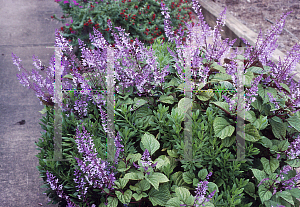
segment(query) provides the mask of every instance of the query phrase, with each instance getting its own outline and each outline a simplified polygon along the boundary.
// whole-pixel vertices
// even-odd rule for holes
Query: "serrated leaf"
[[[281,142],[277,145],[278,147],[278,151],[286,151],[288,149],[289,145],[288,139],[287,139],[280,141]]]
[[[300,167],[300,159],[294,159],[292,160],[287,160],[286,163],[292,167],[296,168]]]
[[[283,83],[279,83],[280,87],[281,86],[290,93],[290,89],[287,85]]]
[[[220,65],[215,62],[212,62],[214,63],[210,66],[217,70],[225,74],[226,74],[225,68],[224,67]]]
[[[245,86],[251,87],[251,83],[254,77],[254,76],[253,72],[249,71],[248,70],[245,74]]]
[[[227,120],[221,117],[216,117],[213,123],[213,124],[215,135],[220,138],[223,139],[232,135],[235,129],[235,128],[228,123]]]
[[[273,145],[271,140],[264,136],[261,136],[261,141],[266,148],[272,148]]]
[[[279,161],[276,159],[272,157],[271,156],[270,161],[264,157],[260,159],[262,160],[261,161],[263,165],[263,167],[265,172],[270,175],[270,174],[275,172],[275,171],[279,166]]]
[[[184,202],[185,204],[186,202],[186,200],[190,197],[190,193],[189,190],[183,187],[176,187],[175,190],[176,196],[180,198],[180,200]]]
[[[170,199],[169,199],[166,205],[166,207],[182,207],[179,205],[184,204],[178,197],[174,197]]]
[[[267,178],[267,177],[266,173],[260,170],[256,169],[251,169],[252,173],[253,171],[254,176],[259,182],[265,178]]]
[[[267,103],[269,102],[269,98],[268,93],[271,93],[273,97],[273,98],[277,99],[278,93],[277,95],[277,90],[274,88],[268,87],[270,88],[263,88],[262,84],[259,84],[258,87],[258,93],[263,100],[263,104]]]
[[[128,204],[130,201],[132,197],[132,191],[128,189],[128,190],[125,191],[123,195],[122,192],[118,191],[115,191],[115,193],[120,201],[121,202],[124,204]]]
[[[269,119],[270,124],[272,128],[272,131],[275,137],[279,139],[284,139],[286,136],[286,128],[282,121],[279,117],[271,117],[273,118]],[[280,119],[277,119],[278,118]]]
[[[199,179],[195,178],[193,180],[193,186],[197,186],[199,182]]]
[[[132,105],[133,110],[134,110],[142,106],[147,103],[147,101],[143,99],[139,98],[136,98],[135,96],[133,106]]]
[[[207,169],[203,169],[198,172],[198,177],[202,180],[206,179],[206,177],[208,174],[208,173]]]
[[[144,174],[142,172],[138,171],[134,172],[127,173],[125,174],[124,179],[135,180],[142,180],[144,178]]]
[[[245,119],[250,122],[252,123],[256,120],[256,116],[254,112],[252,111],[245,111]]]
[[[169,156],[174,158],[178,158],[179,155],[177,153],[175,149],[171,149],[173,150],[167,150],[167,152]]]
[[[229,104],[225,102],[211,102],[211,103],[216,105],[224,109],[228,112],[229,112]]]
[[[155,139],[154,135],[147,133],[146,133],[142,136],[141,143],[143,144],[144,148],[148,149],[148,150],[151,156],[152,155],[160,148],[160,143]]]
[[[106,206],[111,207],[117,207],[118,205],[118,198],[114,197],[109,197],[107,198],[108,202],[108,205]]]
[[[126,159],[126,160],[130,160],[132,162],[130,163],[135,162],[141,159],[142,155],[139,153],[135,153],[137,154],[129,154]]]
[[[248,182],[244,189],[245,192],[251,196],[255,198],[255,186],[252,182]]]
[[[161,97],[160,95],[159,101],[165,103],[169,104],[173,104],[175,100],[173,96],[172,95],[166,96],[168,95],[162,95]]]
[[[260,136],[258,131],[257,130],[255,126],[254,126],[250,123],[245,125],[245,131],[244,129],[245,134],[242,134],[239,130],[238,133],[241,137],[245,137],[245,140],[252,142],[258,142],[256,141],[260,140]]]
[[[268,125],[268,120],[267,116],[260,115],[260,117],[254,121],[253,125],[259,130],[261,130],[265,129]]]
[[[263,203],[268,200],[270,200],[270,199],[272,196],[272,192],[270,191],[262,185],[260,185],[258,189],[258,193],[260,197],[262,203]]]
[[[191,184],[193,182],[193,178],[195,178],[195,175],[192,173],[188,172],[184,172],[182,175],[183,179],[187,184]]]
[[[282,198],[286,201],[292,205],[294,205],[294,203],[291,193],[290,193],[286,191],[281,191],[283,192],[278,192],[277,191],[276,196],[278,196]]]
[[[300,132],[300,118],[297,116],[293,116],[289,117],[288,119],[286,119],[289,124],[295,129],[299,132]]]
[[[198,95],[196,95],[198,99],[202,101],[206,101],[210,99],[214,96],[214,93],[212,89],[208,89],[207,91],[198,92]]]
[[[210,82],[217,82],[229,80],[232,80],[232,76],[227,74],[228,73],[216,73],[213,77]]]
[[[143,196],[140,194],[135,193],[134,192],[133,197],[136,201],[139,201]]]
[[[167,155],[162,155],[158,157],[154,162],[155,163],[157,162],[156,168],[159,169],[163,166],[170,164],[170,160],[165,156]]]
[[[188,98],[182,98],[178,103],[178,108],[177,108],[179,112],[180,115],[185,115],[188,110],[188,109],[192,107],[192,100]]]
[[[210,202],[205,202],[204,205],[204,207],[214,207],[214,204]]]
[[[159,183],[168,182],[169,180],[163,173],[155,172],[154,173],[150,173],[150,175],[145,177],[146,180],[157,190],[158,190],[159,184]]]
[[[158,205],[163,206],[165,206],[168,201],[171,197],[169,189],[167,184],[162,184],[164,185],[160,185],[158,190],[152,188],[149,192],[149,199],[153,205],[154,206]]]
[[[211,193],[212,193],[215,189],[217,194],[219,191],[218,187],[215,183],[211,182],[210,182],[207,184],[208,188],[208,192]]]

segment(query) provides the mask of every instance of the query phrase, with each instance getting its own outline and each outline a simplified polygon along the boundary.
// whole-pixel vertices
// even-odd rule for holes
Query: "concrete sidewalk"
[[[50,59],[54,53],[54,49],[46,48],[46,46],[54,46],[55,42],[55,29],[64,25],[56,21],[51,21],[51,15],[55,14],[59,17],[64,15],[59,5],[52,0],[1,0],[0,6],[0,95],[0,187],[0,207],[23,207],[28,206],[32,207],[49,206],[55,207],[59,205],[47,205],[48,199],[43,193],[46,188],[39,188],[43,183],[43,179],[39,177],[39,172],[36,167],[38,164],[38,159],[35,155],[40,152],[35,144],[41,137],[42,128],[39,124],[43,115],[38,112],[44,108],[40,103],[33,90],[25,88],[20,83],[16,76],[19,72],[17,66],[13,65],[12,56],[12,52],[22,60],[21,65],[30,72],[34,67],[32,57],[34,55],[40,59],[44,65],[48,66]],[[25,125],[12,125],[23,119],[27,121]]]

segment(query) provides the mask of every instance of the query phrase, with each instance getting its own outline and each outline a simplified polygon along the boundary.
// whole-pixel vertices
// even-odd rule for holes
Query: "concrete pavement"
[[[40,59],[44,65],[48,66],[51,56],[54,55],[54,49],[46,48],[46,46],[54,46],[55,42],[55,29],[64,25],[56,21],[51,21],[51,15],[56,14],[60,17],[63,13],[59,5],[52,0],[1,0],[0,3],[0,108],[0,207],[36,207],[45,206],[54,207],[59,205],[47,205],[48,199],[43,193],[46,188],[39,188],[43,183],[43,179],[39,177],[39,172],[36,167],[38,164],[38,159],[35,155],[40,152],[35,144],[41,137],[42,128],[39,124],[43,115],[38,112],[44,108],[40,103],[33,90],[25,88],[20,83],[16,76],[19,72],[17,66],[13,65],[12,56],[12,52],[22,60],[21,65],[30,72],[34,67],[32,57],[34,55]],[[25,125],[14,125],[17,121],[26,120]]]

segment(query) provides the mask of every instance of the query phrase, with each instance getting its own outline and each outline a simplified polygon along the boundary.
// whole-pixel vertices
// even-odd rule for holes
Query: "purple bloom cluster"
[[[197,207],[199,207],[201,203],[203,207],[204,205],[205,207],[204,203],[209,201],[214,195],[216,191],[215,189],[211,194],[209,194],[207,198],[205,198],[206,192],[208,188],[208,181],[200,181],[200,182],[197,187],[195,192],[196,194],[196,198],[194,204]],[[212,171],[211,173],[210,171],[206,178],[207,180],[212,175]]]
[[[56,192],[60,198],[62,198],[66,200],[67,202],[67,207],[77,207],[70,199],[70,197],[66,195],[65,194],[62,189],[62,185],[58,185],[58,179],[54,179],[57,178],[47,170],[46,174],[47,176],[47,183],[50,184],[51,189],[55,191],[56,191]]]
[[[104,189],[104,188],[113,189],[114,182],[115,180],[114,173],[108,170],[108,163],[105,161],[103,161],[99,158],[97,158],[97,153],[91,138],[90,134],[86,131],[83,125],[83,132],[80,132],[78,128],[76,130],[76,140],[78,152],[83,154],[83,161],[75,157],[81,172],[75,171],[76,178],[73,180],[78,184],[77,188],[81,190],[81,195],[77,195],[80,200],[82,195],[85,199],[85,196],[88,188],[86,185],[87,183],[89,187]]]
[[[118,159],[121,151],[122,153],[124,150],[123,148],[125,147],[120,143],[121,139],[120,134],[119,136],[119,132],[118,132],[116,137],[115,138],[114,142],[116,147],[116,152],[114,160],[115,165],[116,164],[118,164]]]
[[[300,153],[300,134],[290,145],[287,150],[286,153],[289,159],[295,159],[299,157]]]

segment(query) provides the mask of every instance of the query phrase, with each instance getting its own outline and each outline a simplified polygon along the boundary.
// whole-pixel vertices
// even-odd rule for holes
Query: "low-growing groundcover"
[[[199,5],[193,0],[193,8],[199,19],[198,33],[192,32],[192,24],[187,24],[189,34],[174,35],[170,27],[168,12],[161,2],[161,7],[165,20],[165,29],[169,42],[156,41],[152,46],[146,48],[138,41],[130,42],[122,28],[118,28],[119,34],[112,32],[116,42],[114,54],[114,67],[116,79],[115,110],[115,158],[114,162],[106,161],[107,108],[105,86],[105,71],[107,67],[107,42],[95,28],[90,38],[96,48],[92,50],[86,49],[82,41],[78,40],[83,56],[83,63],[91,68],[92,72],[82,73],[74,66],[75,56],[62,60],[63,82],[63,89],[74,88],[78,89],[64,94],[62,119],[62,140],[63,158],[71,161],[46,161],[53,158],[54,152],[54,122],[53,93],[54,57],[47,69],[47,78],[45,82],[35,69],[30,76],[26,69],[18,78],[23,85],[33,89],[46,106],[41,113],[46,113],[41,125],[43,129],[42,138],[36,144],[41,152],[37,156],[40,162],[38,168],[47,188],[45,192],[53,201],[61,206],[167,206],[171,207],[188,206],[268,206],[299,206],[300,191],[296,185],[300,175],[296,173],[295,167],[300,167],[299,159],[300,149],[300,121],[298,84],[287,78],[300,58],[299,45],[295,45],[283,62],[276,64],[269,60],[270,56],[275,49],[276,38],[282,32],[287,12],[264,38],[261,33],[254,48],[249,46],[244,54],[233,53],[227,56],[230,47],[236,41],[221,40],[220,31],[225,21],[225,9],[221,14],[216,27],[212,31],[204,21]],[[237,159],[236,135],[236,87],[238,58],[244,63],[245,86],[245,158],[250,160],[233,161],[228,159]],[[191,52],[193,101],[190,105],[184,94],[186,62],[182,53],[184,44],[181,40],[184,36],[197,42],[197,48]],[[184,121],[187,110],[192,105],[192,149],[193,161],[184,160]],[[69,46],[68,41],[56,31],[56,47]],[[207,36],[213,36],[214,44],[205,45]],[[23,69],[18,58],[13,54],[14,64]],[[34,65],[41,70],[41,62],[34,58]],[[220,64],[221,57],[226,57],[224,66]],[[67,83],[67,79],[72,79],[74,84]],[[98,89],[97,93],[87,89]],[[72,53],[66,47],[65,52]],[[31,83],[29,78],[33,79],[35,83]],[[107,25],[112,26],[109,20]]]

